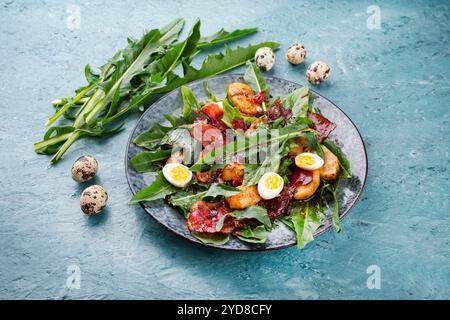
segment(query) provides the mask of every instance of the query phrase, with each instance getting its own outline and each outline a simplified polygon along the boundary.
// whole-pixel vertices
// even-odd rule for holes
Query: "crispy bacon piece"
[[[201,183],[207,184],[210,183],[214,182],[218,182],[218,178],[219,178],[222,172],[222,169],[216,169],[218,170],[206,171],[200,171],[195,173],[195,176],[197,180]]]
[[[241,227],[242,223],[228,214],[229,209],[224,202],[216,204],[199,201],[193,204],[187,221],[188,229],[192,232],[205,233],[209,234],[216,233],[228,234],[234,231],[237,227]],[[222,227],[220,231],[217,231],[217,223],[225,216],[226,216]]]
[[[212,121],[216,121],[220,120],[223,116],[224,113],[223,108],[221,108],[218,104],[214,103],[207,103],[209,104],[205,104],[200,110],[200,112],[204,114]]]
[[[232,125],[234,129],[242,129],[244,132],[247,128],[247,126],[244,120],[242,119],[233,119],[232,121]]]
[[[204,146],[210,145],[214,143],[215,147],[220,146],[218,145],[223,145],[224,141],[224,137],[223,132],[216,127],[212,125],[208,124],[204,122],[197,122],[191,130],[191,136],[200,143]]]
[[[220,118],[219,120],[215,120],[213,121],[212,119],[211,124],[220,130],[224,133],[225,133],[225,132],[228,128],[228,127]]]
[[[270,200],[263,200],[260,204],[267,209],[268,214],[271,220],[275,219],[279,216],[285,213],[288,209],[291,201],[295,194],[296,189],[291,186],[285,186],[281,192],[278,196]]]
[[[215,208],[214,205],[203,201],[198,201],[193,204],[187,221],[188,225],[188,229],[192,232],[209,233],[215,233],[217,232],[216,228],[217,224],[221,217],[227,214],[225,207],[221,207]]]
[[[274,106],[265,112],[269,120],[273,121],[279,118],[284,118],[284,123],[292,117],[292,112],[289,108],[285,108],[278,102],[280,101],[275,101]]]
[[[290,185],[284,187],[280,194],[276,197],[270,200],[265,200],[261,201],[261,205],[267,209],[269,217],[273,220],[288,211],[290,202],[296,194],[300,186],[304,186],[310,184],[313,180],[313,173],[309,171],[301,169],[296,166],[291,166],[289,170],[293,173],[290,178]]]
[[[302,185],[306,185],[312,182],[313,178],[313,174],[311,171],[305,170],[293,165],[293,166],[290,167],[292,174],[290,178],[290,185],[296,187]]]
[[[331,131],[333,131],[336,127],[336,125],[322,115],[315,113],[308,113],[308,118],[312,121],[314,122],[314,128],[317,132],[319,142],[321,142],[325,139],[327,138]]]
[[[263,102],[267,102],[268,100],[266,96],[266,92],[265,90],[261,90],[259,93],[255,94],[252,98],[252,102],[259,104],[261,104]]]

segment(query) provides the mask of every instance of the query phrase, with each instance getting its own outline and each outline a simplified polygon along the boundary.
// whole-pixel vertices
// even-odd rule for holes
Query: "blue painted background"
[[[286,298],[291,299],[342,298],[450,298],[449,210],[450,82],[450,5],[448,1],[353,1],[245,1],[188,1],[122,1],[115,3],[99,1],[25,1],[1,0],[0,5],[0,248],[0,298],[127,298]],[[33,143],[41,138],[45,121],[52,113],[51,99],[72,95],[72,90],[83,83],[83,68],[86,63],[98,66],[125,44],[127,35],[139,36],[144,29],[161,25],[176,17],[184,17],[191,23],[198,16],[203,19],[202,30],[206,35],[223,26],[228,29],[258,26],[258,34],[232,44],[274,40],[281,42],[275,67],[269,74],[304,83],[305,65],[294,67],[284,61],[284,52],[290,44],[300,40],[308,50],[307,63],[321,59],[331,66],[331,79],[316,90],[339,104],[359,127],[368,147],[369,177],[363,196],[344,223],[342,234],[326,233],[302,251],[292,248],[274,252],[244,253],[226,252],[195,246],[169,233],[146,215],[140,207],[130,207],[126,204],[131,195],[125,177],[123,163],[126,140],[139,114],[132,115],[126,129],[115,137],[105,140],[83,140],[76,143],[59,164],[50,168],[48,158],[34,154]],[[71,164],[81,154],[93,154],[100,162],[100,172],[95,181],[107,189],[110,197],[108,209],[98,217],[87,217],[79,210],[79,196],[83,188],[69,177]],[[366,285],[368,265],[378,265],[381,269],[381,290],[369,290]],[[378,5],[381,10],[381,30],[370,30],[366,25],[368,5]],[[71,290],[66,287],[67,269],[71,264],[80,267],[81,288]],[[80,29],[70,30],[66,24],[69,5],[78,5],[81,11]]]

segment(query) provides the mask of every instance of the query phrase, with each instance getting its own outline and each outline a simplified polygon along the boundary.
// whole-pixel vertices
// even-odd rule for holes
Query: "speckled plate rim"
[[[145,205],[140,202],[139,204],[146,213],[166,229],[186,240],[189,240],[189,243],[194,243],[206,247],[210,247],[228,251],[242,251],[246,252],[265,251],[269,251],[283,249],[296,245],[296,242],[272,247],[261,247],[263,246],[233,248],[220,246],[221,245],[208,244],[188,238],[183,234],[171,228],[155,218]],[[348,119],[355,129],[361,141],[363,147],[365,163],[365,167],[364,178],[361,184],[361,187],[357,193],[353,201],[347,209],[340,216],[340,222],[344,219],[355,206],[364,190],[365,184],[367,180],[368,172],[368,159],[366,146],[363,138],[358,128],[353,121],[342,109],[329,99],[320,94],[316,91],[310,88],[310,91],[328,102],[337,109]],[[153,107],[168,95],[180,88],[176,88],[160,97],[147,108],[137,121],[131,132],[127,141],[124,160],[126,179],[133,196],[138,192],[132,187],[131,176],[128,169],[129,165],[128,156],[130,145],[140,122]],[[232,76],[243,77],[245,74],[231,73],[227,73],[227,74],[211,77],[190,82],[185,85],[189,86],[206,81],[226,76]],[[301,87],[302,85],[296,82],[273,76],[265,76],[266,79],[282,80],[283,81],[289,82],[297,87]],[[315,239],[332,228],[331,224],[328,225],[316,232],[313,239]]]

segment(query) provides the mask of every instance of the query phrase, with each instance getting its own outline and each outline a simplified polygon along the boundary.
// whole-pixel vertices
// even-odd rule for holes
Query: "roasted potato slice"
[[[244,176],[244,166],[239,163],[235,162],[225,166],[222,172],[222,179],[227,182],[230,181],[237,179],[242,179]]]
[[[339,161],[337,157],[326,147],[323,145],[321,145],[325,157],[324,161],[324,165],[319,169],[320,171],[320,176],[323,180],[327,180],[327,181],[336,179],[337,176],[339,172]]]
[[[236,195],[225,198],[228,204],[231,209],[236,209],[241,210],[256,204],[262,200],[258,192],[256,184],[252,186],[240,186],[237,188],[243,191]]]
[[[227,91],[227,95],[230,100],[239,110],[242,113],[253,116],[254,115],[259,115],[263,114],[263,110],[261,106],[257,103],[253,101],[255,94],[247,84],[241,83],[231,83],[228,87]]]
[[[211,172],[207,171],[202,172],[200,171],[195,173],[196,179],[201,183],[207,184],[208,183],[212,183],[214,179],[214,178]]]
[[[299,185],[297,188],[294,198],[298,200],[302,200],[307,199],[313,195],[318,188],[320,184],[320,169],[319,169],[312,171],[313,176],[311,182],[305,185]]]

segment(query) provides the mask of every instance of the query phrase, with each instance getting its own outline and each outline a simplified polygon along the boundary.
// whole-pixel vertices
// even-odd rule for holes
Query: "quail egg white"
[[[311,171],[321,168],[324,164],[324,160],[319,156],[316,154],[308,152],[305,152],[300,154],[295,157],[295,164],[302,169],[306,170]]]
[[[164,176],[169,183],[179,188],[183,188],[191,181],[192,177],[192,172],[185,166],[179,163],[168,163],[163,167],[162,171]]]
[[[268,172],[263,175],[260,179],[258,183],[258,192],[261,197],[266,200],[269,200],[274,198],[280,194],[284,186],[284,181],[282,177],[278,174],[273,172]]]

